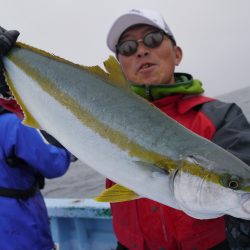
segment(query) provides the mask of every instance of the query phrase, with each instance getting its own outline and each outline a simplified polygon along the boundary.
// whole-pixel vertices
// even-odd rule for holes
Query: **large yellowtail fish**
[[[70,151],[82,161],[100,173],[118,184],[103,192],[96,200],[116,202],[145,197],[183,211],[196,218],[213,218],[226,214],[245,219],[250,219],[250,167],[223,149],[209,141],[191,132],[164,114],[148,102],[129,91],[129,84],[124,78],[117,61],[111,56],[104,64],[106,71],[99,67],[86,67],[75,64],[43,51],[18,43],[7,56],[3,59],[6,71],[6,78],[12,92],[25,113],[24,123],[30,126],[43,129],[55,137]]]

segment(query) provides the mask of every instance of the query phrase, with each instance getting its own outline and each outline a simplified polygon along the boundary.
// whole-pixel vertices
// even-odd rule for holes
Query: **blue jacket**
[[[35,129],[22,125],[20,119],[13,114],[8,113],[0,114],[0,188],[23,189],[30,188],[36,180],[36,175],[40,174],[47,178],[53,178],[61,176],[67,171],[70,161],[69,153],[65,150],[45,143],[40,135]],[[11,198],[0,196],[0,249],[7,250],[21,250],[25,249],[42,250],[48,250],[53,248],[53,243],[51,235],[49,221],[44,201],[39,190],[34,196],[26,200]],[[26,161],[26,165],[12,167],[6,163],[6,159],[13,151],[18,158]]]

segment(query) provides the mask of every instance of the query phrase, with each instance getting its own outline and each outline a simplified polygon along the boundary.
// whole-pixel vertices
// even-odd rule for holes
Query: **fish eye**
[[[240,189],[240,178],[238,176],[234,176],[227,174],[223,174],[220,179],[221,182],[223,186],[227,187],[231,189],[236,190]]]
[[[228,187],[232,189],[237,190],[239,187],[239,182],[235,180],[230,180],[228,183]]]

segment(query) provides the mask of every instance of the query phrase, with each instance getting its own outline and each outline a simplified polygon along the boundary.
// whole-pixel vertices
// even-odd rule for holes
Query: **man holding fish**
[[[122,98],[127,98],[132,102],[134,98],[107,85],[100,81],[100,97],[103,105],[98,105],[98,93],[90,104],[96,91],[91,92],[98,80],[89,84],[82,83],[79,88],[84,86],[85,110],[82,118],[77,105],[77,113],[72,107],[72,113],[82,121],[85,127],[81,131],[84,139],[74,143],[77,147],[70,143],[70,133],[68,129],[69,136],[61,139],[63,144],[78,157],[108,177],[107,188],[116,187],[115,181],[135,191],[131,196],[137,199],[127,201],[115,199],[111,202],[114,230],[117,237],[119,250],[134,249],[142,250],[169,249],[229,249],[229,240],[232,247],[247,247],[249,243],[249,234],[248,221],[227,217],[227,222],[223,214],[229,214],[243,219],[250,218],[249,191],[249,180],[237,177],[243,172],[249,174],[250,157],[249,153],[250,139],[250,125],[237,105],[224,103],[202,95],[203,91],[200,81],[185,73],[175,73],[175,67],[181,63],[182,51],[170,29],[160,14],[154,11],[134,9],[119,17],[110,28],[107,39],[107,44],[110,50],[115,53],[124,74],[132,90],[179,123],[200,136],[212,141],[228,151],[246,163],[238,162],[235,158],[227,158],[236,163],[230,168],[235,175],[224,173],[219,177],[210,172],[213,168],[203,159],[210,153],[208,159],[220,152],[222,158],[227,154],[206,141],[194,146],[191,152],[180,165],[163,156],[169,152],[161,143],[155,148],[157,141],[164,140],[164,133],[169,129],[175,136],[164,141],[173,140],[168,146],[175,148],[178,153],[187,145],[188,138],[195,140],[194,136],[182,136],[182,128],[176,130],[177,126],[174,122],[172,129],[166,126],[148,150],[149,141],[145,140],[147,133],[156,133],[162,123],[155,129],[146,125],[153,121],[146,117],[156,112],[136,98],[135,102],[145,114],[141,115],[137,109],[132,110],[136,118],[147,119],[137,127],[145,125],[145,129],[141,127],[141,136],[135,133],[137,120],[131,115],[130,102],[125,102]],[[46,60],[37,56],[37,51],[26,52],[22,48],[14,53],[12,58],[6,59],[5,64],[15,88],[22,92],[22,86],[15,79],[15,74],[31,75],[34,82],[41,78],[37,72],[48,64]],[[106,91],[116,91],[119,102],[128,105],[123,109],[128,111],[127,116],[131,116],[130,125],[125,127],[118,123],[125,117],[118,115],[124,111],[113,109],[116,114],[109,117],[109,112],[105,112],[105,101],[111,106],[107,95],[101,96]],[[50,124],[43,123],[42,127],[57,138],[63,136]],[[45,88],[54,81],[60,87],[61,82],[54,78],[54,74],[46,71]],[[95,147],[96,152],[103,141],[104,147],[100,154],[91,155],[91,146]],[[66,65],[61,74],[65,73],[64,78],[71,76],[71,65]],[[232,235],[230,230],[237,227],[246,227],[244,231]],[[126,164],[133,166],[133,176],[127,174]],[[145,177],[144,186],[132,183],[134,178],[139,183]],[[30,68],[35,58],[37,58],[35,71]],[[74,67],[74,76],[84,74]],[[164,171],[156,171],[156,166],[166,167]],[[27,55],[25,63],[20,61],[21,55]],[[77,99],[80,92],[77,88],[73,95]],[[206,171],[202,170],[198,165],[207,165]],[[67,89],[67,93],[76,87],[72,85]],[[107,122],[116,119],[109,128]],[[172,150],[172,159],[178,158]],[[150,189],[158,191],[151,196]],[[166,185],[157,186],[157,181]],[[21,68],[16,69],[12,61]],[[119,158],[115,158],[117,153],[121,153]],[[116,132],[122,128],[124,133]],[[111,169],[103,170],[106,165]],[[58,67],[56,62],[51,67]],[[41,110],[43,105],[37,104]],[[102,107],[104,112],[98,113]],[[69,108],[75,105],[71,102]],[[107,147],[111,144],[117,147]],[[120,171],[115,170],[120,165]],[[121,187],[119,190],[128,191]],[[83,101],[80,95],[79,102]],[[94,130],[93,135],[89,129]],[[61,100],[57,99],[56,105]],[[98,120],[93,119],[98,115]],[[65,125],[60,121],[60,126]],[[115,131],[112,126],[117,126]],[[64,79],[68,83],[70,79]],[[212,156],[210,150],[214,150]],[[227,165],[232,163],[228,160]],[[108,159],[106,163],[104,156]],[[122,137],[126,133],[127,137]]]
[[[151,102],[165,113],[196,133],[210,140],[226,149],[250,165],[250,125],[237,105],[223,103],[217,100],[203,96],[203,90],[199,81],[193,79],[191,75],[182,73],[174,73],[175,67],[180,64],[182,57],[182,50],[176,43],[174,35],[159,13],[147,10],[134,9],[117,18],[110,29],[107,38],[107,44],[109,48],[116,56],[127,79],[132,82],[131,87],[134,92]],[[147,199],[140,199],[121,203],[112,203],[113,223],[119,246],[117,249],[169,249],[229,249],[228,243],[226,239],[225,218],[221,217],[215,219],[201,220],[192,218],[183,212]],[[250,223],[246,222],[248,232],[242,238],[241,247],[250,246]],[[233,223],[239,226],[240,222],[228,217],[228,230],[232,230]],[[234,247],[236,243],[228,231],[228,237]],[[107,188],[114,184],[108,180]]]

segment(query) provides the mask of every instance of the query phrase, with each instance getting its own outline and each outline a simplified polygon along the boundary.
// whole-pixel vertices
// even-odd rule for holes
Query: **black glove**
[[[49,144],[62,148],[64,148],[64,146],[51,135],[45,131],[44,130],[40,130],[40,131],[43,136],[47,141]]]
[[[12,30],[8,31],[3,28],[0,25],[0,94],[1,94],[5,97],[9,97],[9,89],[5,81],[5,78],[3,74],[3,68],[4,68],[1,57],[7,54],[15,44],[17,39],[19,35],[19,32],[15,30]]]
[[[18,37],[20,33],[18,31],[14,30],[10,30],[8,31],[3,28],[0,25],[0,55],[2,56],[7,54],[15,44]]]
[[[73,162],[77,161],[79,159],[71,153],[66,149],[65,148],[64,146],[51,135],[45,131],[44,130],[40,130],[40,131],[43,136],[47,141],[49,144],[62,148],[66,150],[70,153],[70,161]]]

